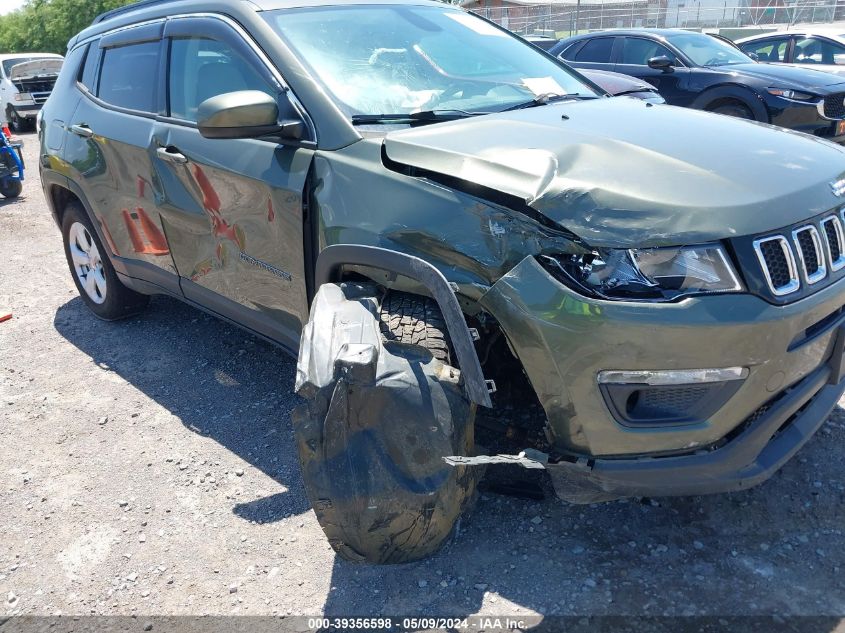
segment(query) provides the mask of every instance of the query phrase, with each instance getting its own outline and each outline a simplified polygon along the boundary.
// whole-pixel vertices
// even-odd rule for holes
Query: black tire
[[[751,110],[746,106],[737,102],[731,102],[707,109],[711,112],[748,120],[754,120],[754,116]]]
[[[24,118],[19,116],[14,109],[10,108],[8,111],[9,126],[13,132],[20,133],[28,131],[29,127],[28,121]]]
[[[18,197],[22,191],[22,183],[20,180],[12,178],[8,178],[0,180],[0,192],[6,199],[13,199]]]
[[[78,202],[72,202],[65,208],[62,220],[62,232],[65,254],[73,280],[83,301],[93,314],[101,319],[109,321],[129,317],[143,310],[149,302],[149,296],[138,293],[124,286],[119,279],[109,259],[108,252],[104,248],[86,212]],[[84,286],[75,266],[71,249],[71,233],[80,230],[74,225],[83,225],[87,237],[97,249],[100,274],[105,281],[103,292],[97,292],[99,302],[93,299]],[[92,274],[90,267],[87,274]]]
[[[404,292],[390,291],[382,303],[380,317],[380,328],[385,340],[399,342],[425,348],[437,359],[451,365],[454,357],[444,318],[436,302],[432,299]]]

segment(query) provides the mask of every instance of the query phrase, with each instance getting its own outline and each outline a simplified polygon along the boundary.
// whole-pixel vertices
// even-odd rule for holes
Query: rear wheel
[[[149,301],[149,296],[132,291],[121,283],[84,209],[77,202],[68,204],[64,212],[62,224],[62,232],[67,262],[81,298],[89,309],[98,317],[105,320],[114,320],[130,316],[142,310]]]
[[[712,108],[708,108],[708,111],[716,113],[743,119],[753,120],[754,118],[753,114],[747,106],[737,102],[733,102],[729,103],[725,103]]]
[[[475,491],[480,469],[465,466],[449,467],[443,460],[444,456],[472,454],[475,407],[463,395],[458,371],[436,357],[450,354],[448,339],[436,303],[410,295],[387,296],[379,308],[379,291],[374,284],[324,284],[315,298],[309,322],[303,333],[297,370],[297,391],[307,402],[294,412],[294,427],[305,486],[316,515],[333,549],[346,560],[381,564],[410,562],[431,555],[445,542]]]

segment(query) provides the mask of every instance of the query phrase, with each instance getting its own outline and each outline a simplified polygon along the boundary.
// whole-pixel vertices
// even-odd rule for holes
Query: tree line
[[[28,0],[21,8],[8,14],[0,16],[0,53],[50,52],[64,54],[70,38],[89,25],[95,16],[108,10],[129,4],[134,0]]]

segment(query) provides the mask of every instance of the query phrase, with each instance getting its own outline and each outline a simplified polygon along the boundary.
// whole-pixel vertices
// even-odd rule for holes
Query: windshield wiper
[[[596,96],[577,93],[560,94],[554,93],[545,93],[536,96],[530,100],[510,106],[499,111],[500,112],[505,112],[533,107],[544,105],[554,101],[569,99],[592,99]]]
[[[455,120],[468,117],[490,114],[490,112],[473,112],[457,109],[444,109],[440,110],[428,110],[409,113],[363,114],[352,115],[351,120],[353,125],[388,123],[394,123],[435,122]]]

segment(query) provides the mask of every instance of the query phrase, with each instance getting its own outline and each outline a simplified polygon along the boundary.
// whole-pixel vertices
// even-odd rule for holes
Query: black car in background
[[[840,142],[845,142],[845,83],[841,77],[809,69],[758,63],[732,45],[705,34],[673,29],[638,29],[634,30],[612,30],[582,35],[563,40],[548,51],[576,68],[614,71],[640,78],[654,85],[668,104],[705,110],[782,126]]]

